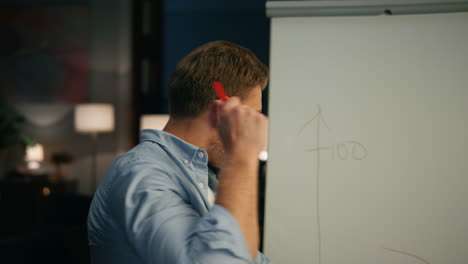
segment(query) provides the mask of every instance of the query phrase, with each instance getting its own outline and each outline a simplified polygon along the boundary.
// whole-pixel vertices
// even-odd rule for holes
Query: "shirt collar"
[[[207,166],[208,160],[208,155],[206,151],[179,138],[169,133],[159,130],[150,129],[146,129],[141,131],[140,136],[140,143],[145,141],[149,141],[154,142],[165,148],[169,150],[179,159],[187,165],[193,162],[200,163]]]
[[[217,192],[217,187],[219,183],[217,176],[218,170],[217,170],[213,167],[208,165],[208,184],[211,190],[215,193]]]

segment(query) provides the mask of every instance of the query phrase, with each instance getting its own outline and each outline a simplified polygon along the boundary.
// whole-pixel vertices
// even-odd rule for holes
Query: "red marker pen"
[[[215,90],[216,91],[219,98],[224,102],[226,102],[228,99],[221,83],[222,82],[213,82],[213,86]]]

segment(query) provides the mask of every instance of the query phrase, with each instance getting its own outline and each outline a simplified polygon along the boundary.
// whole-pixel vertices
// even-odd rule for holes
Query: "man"
[[[270,263],[268,259],[258,252],[259,234],[257,205],[258,155],[266,145],[267,120],[261,113],[261,94],[267,82],[268,70],[249,49],[224,41],[214,41],[197,48],[179,62],[169,82],[170,119],[163,131],[149,130],[142,131],[139,145],[117,159],[101,182],[93,200],[88,219],[88,230],[92,262],[97,263],[157,263],[161,264],[192,263],[209,264]],[[229,97],[227,103],[217,99],[212,86],[212,80],[221,81]],[[211,167],[220,168],[216,176]]]

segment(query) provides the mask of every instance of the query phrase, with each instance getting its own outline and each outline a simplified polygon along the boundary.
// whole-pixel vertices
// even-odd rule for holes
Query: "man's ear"
[[[221,100],[214,100],[210,106],[210,122],[213,128],[215,128],[218,126],[219,120],[219,107],[221,106],[222,102]]]

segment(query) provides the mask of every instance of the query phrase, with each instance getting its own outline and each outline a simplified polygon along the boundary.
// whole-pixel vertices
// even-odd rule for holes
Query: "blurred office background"
[[[229,40],[248,47],[267,65],[269,53],[269,20],[265,17],[265,0],[113,0],[1,0],[0,6],[0,263],[89,263],[86,228],[87,212],[96,186],[114,159],[137,144],[139,130],[144,127],[157,128],[167,117],[167,84],[170,74],[179,60],[197,46],[212,40]],[[267,110],[267,90],[264,94],[264,112]]]

